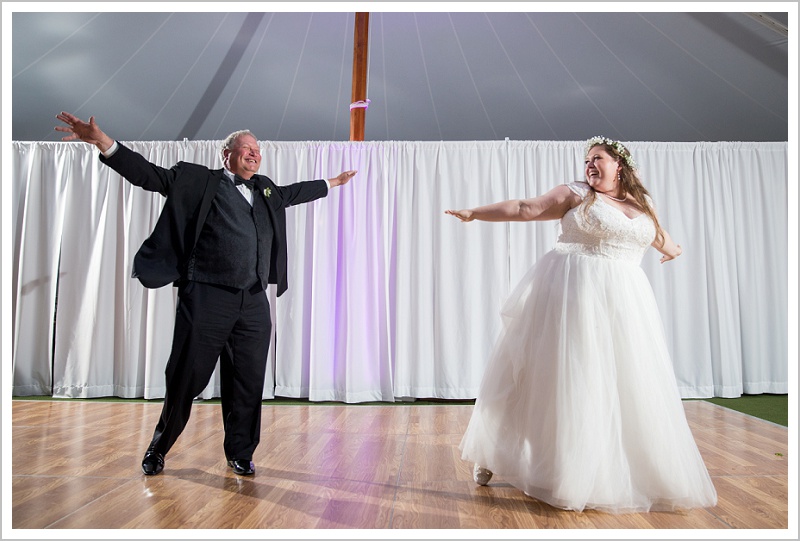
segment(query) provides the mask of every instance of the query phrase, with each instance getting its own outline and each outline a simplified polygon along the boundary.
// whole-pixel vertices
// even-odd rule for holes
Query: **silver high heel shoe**
[[[493,472],[486,468],[481,467],[480,465],[476,463],[473,470],[473,478],[475,482],[479,485],[484,486],[488,484],[493,475]]]

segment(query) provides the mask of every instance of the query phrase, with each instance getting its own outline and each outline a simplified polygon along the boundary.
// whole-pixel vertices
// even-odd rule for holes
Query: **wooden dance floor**
[[[49,529],[51,535],[65,529],[378,529],[391,530],[414,529],[456,530],[479,529],[766,529],[789,529],[788,429],[705,401],[684,401],[688,420],[719,495],[717,507],[680,512],[613,515],[592,511],[580,513],[558,510],[525,495],[496,475],[485,488],[472,481],[471,464],[461,461],[458,445],[470,417],[472,405],[382,405],[308,404],[263,406],[262,441],[255,454],[256,474],[248,478],[234,475],[223,459],[220,405],[197,402],[187,428],[166,458],[164,473],[151,477],[143,476],[139,465],[162,407],[160,403],[14,400],[12,404],[12,436],[11,507],[12,529]],[[527,533],[527,537],[551,537],[553,533]]]

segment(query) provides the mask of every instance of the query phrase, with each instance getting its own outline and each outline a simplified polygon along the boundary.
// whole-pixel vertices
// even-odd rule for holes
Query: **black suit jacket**
[[[144,242],[134,257],[133,274],[146,288],[158,288],[171,283],[178,284],[186,275],[186,266],[204,224],[220,181],[228,181],[221,169],[213,170],[197,164],[180,162],[168,169],[156,165],[118,142],[118,150],[108,158],[100,154],[100,160],[133,184],[149,191],[158,192],[167,198],[152,234]],[[287,254],[285,209],[290,206],[312,201],[327,195],[328,189],[325,180],[304,181],[280,187],[264,175],[253,175],[256,188],[254,195],[265,199],[273,228],[269,283],[276,284],[278,297],[288,288],[287,273]]]

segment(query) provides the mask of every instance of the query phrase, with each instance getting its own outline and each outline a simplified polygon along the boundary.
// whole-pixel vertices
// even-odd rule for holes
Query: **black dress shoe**
[[[147,451],[142,461],[142,470],[145,475],[157,475],[163,470],[164,464],[164,456],[160,453],[153,451]]]
[[[255,472],[255,467],[253,462],[249,460],[245,459],[232,459],[228,460],[228,464],[233,470],[235,474],[242,475],[253,475]]]

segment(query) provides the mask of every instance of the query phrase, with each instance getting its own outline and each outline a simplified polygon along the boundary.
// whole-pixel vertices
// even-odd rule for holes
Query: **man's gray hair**
[[[220,151],[220,156],[224,165],[225,161],[224,151],[228,150],[233,148],[236,142],[239,137],[245,135],[249,135],[257,139],[253,133],[249,130],[240,130],[232,133],[225,138],[221,146]]]

